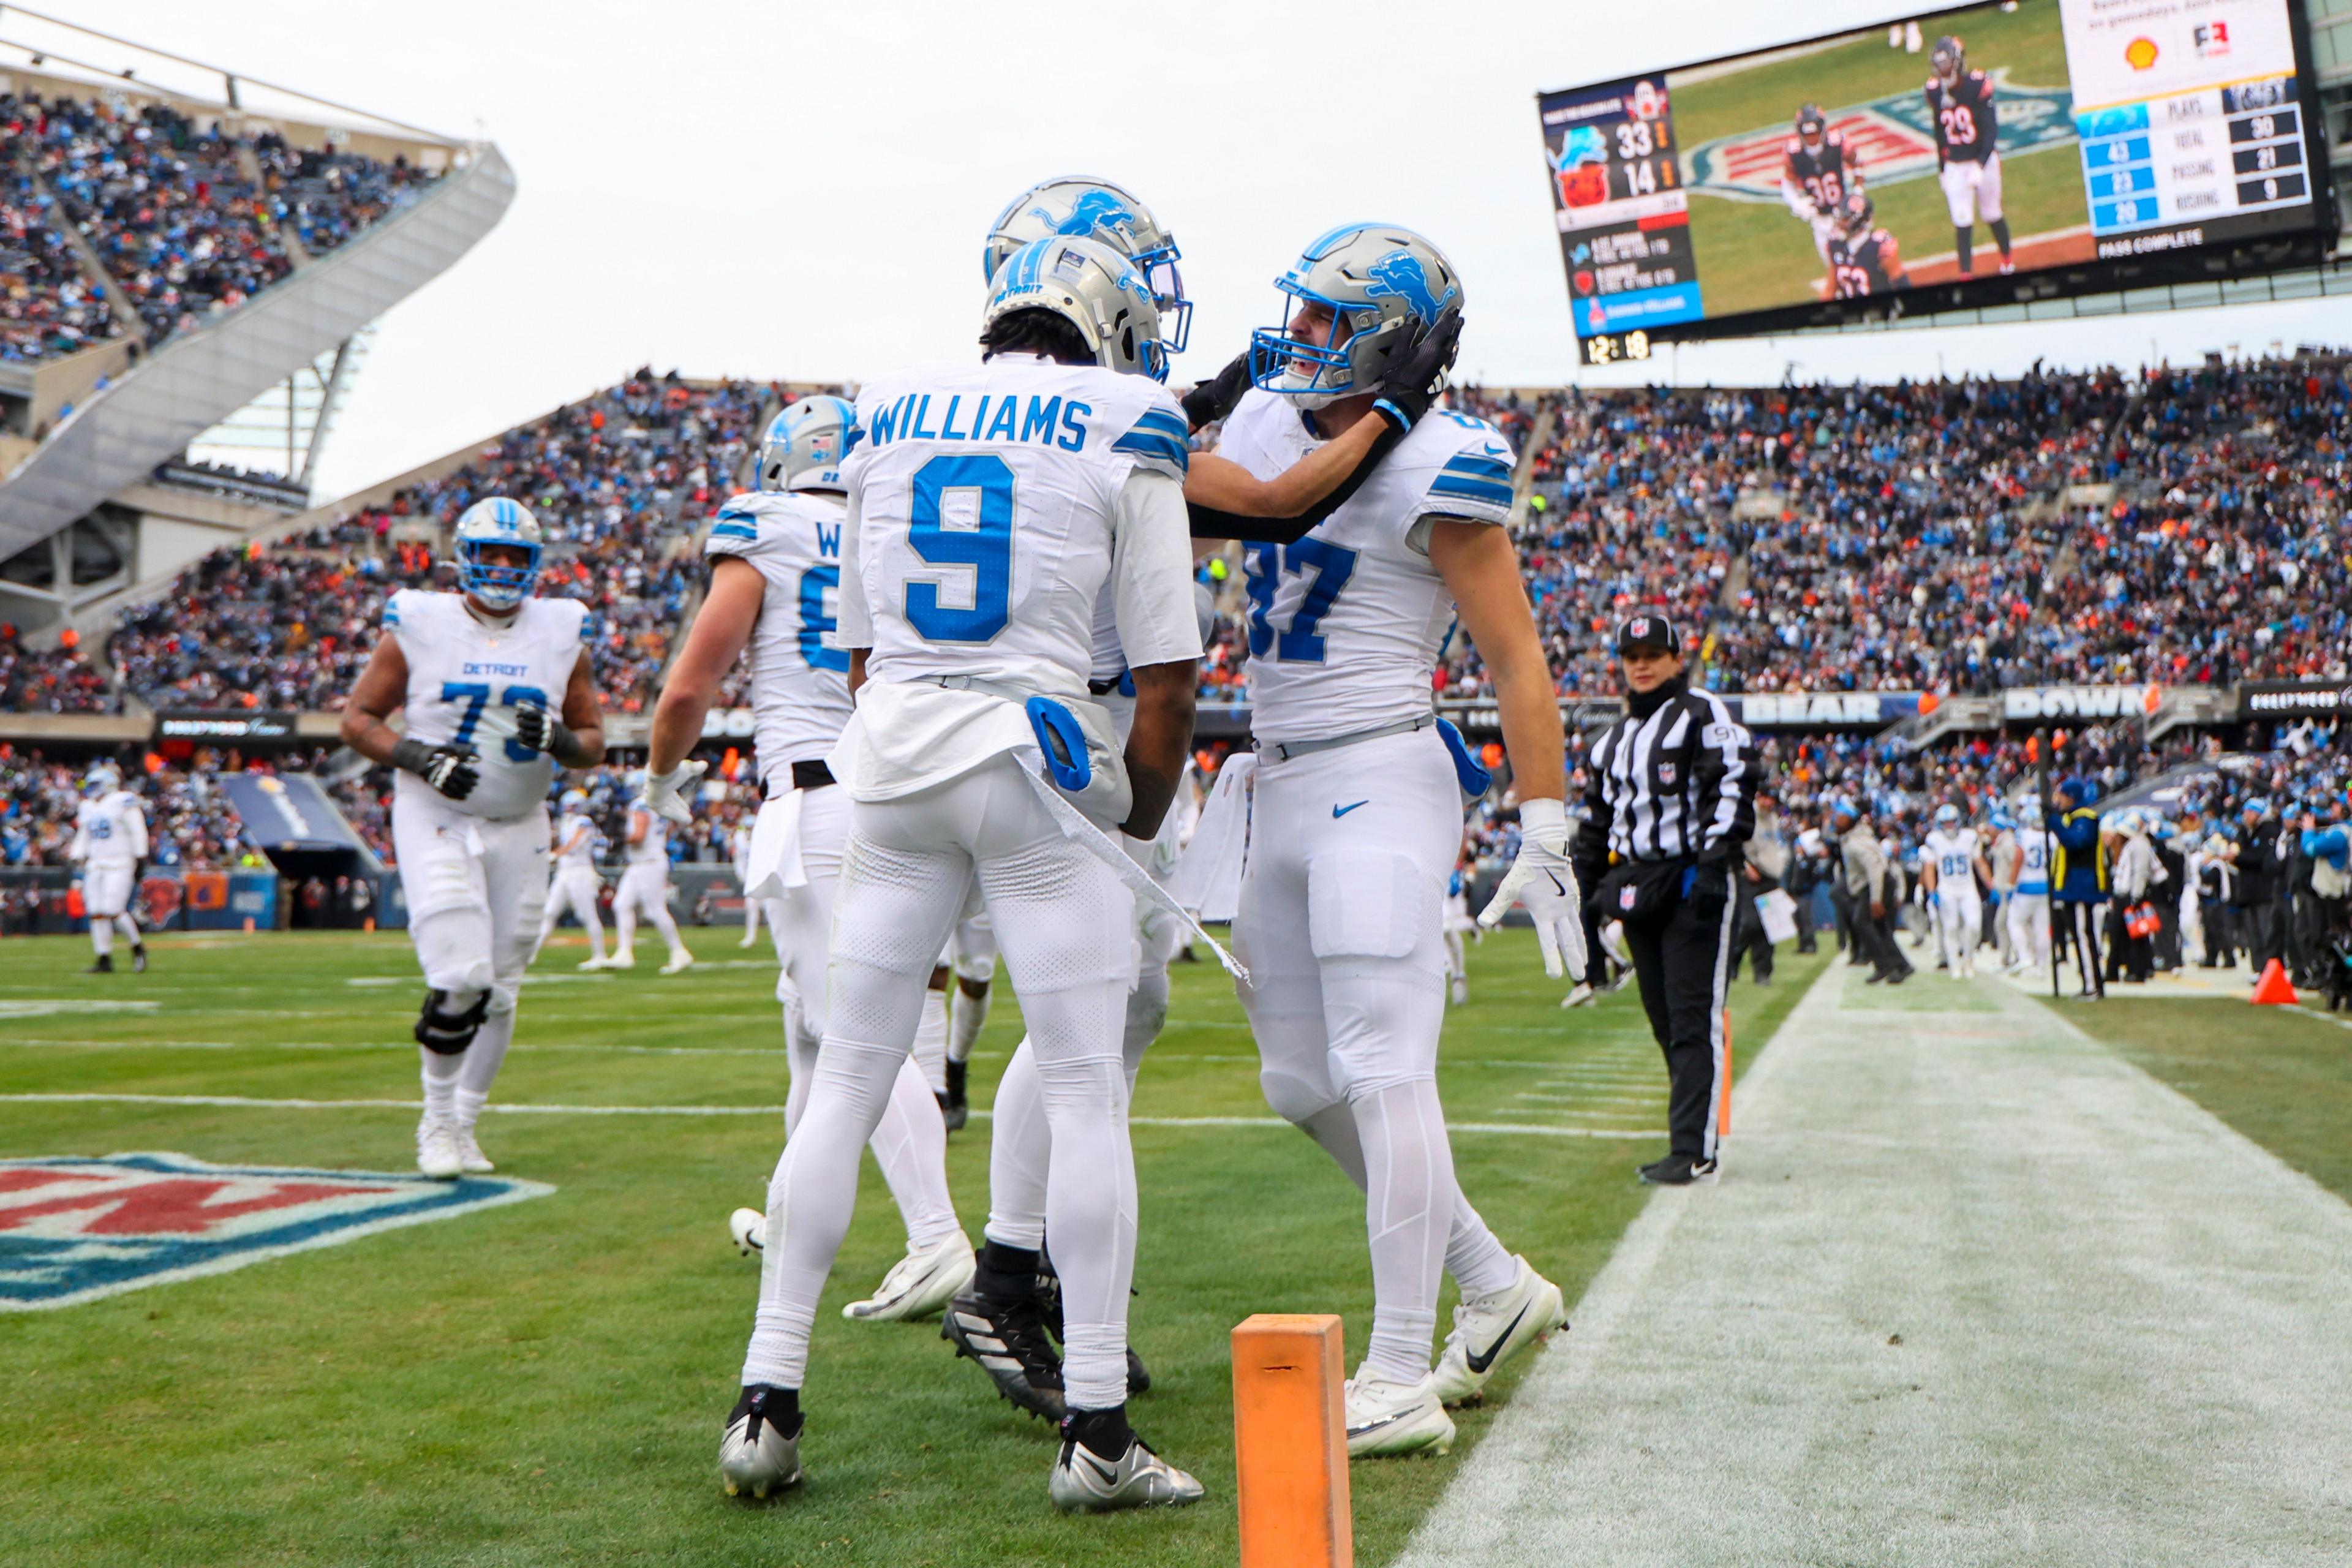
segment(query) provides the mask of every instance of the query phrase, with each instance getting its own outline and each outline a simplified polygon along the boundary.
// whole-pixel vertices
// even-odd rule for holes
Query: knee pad
[[[1343,1103],[1326,1079],[1310,1079],[1283,1068],[1264,1068],[1260,1075],[1262,1090],[1269,1107],[1286,1120],[1301,1125],[1319,1112]]]
[[[509,1015],[516,1012],[519,1002],[519,984],[493,984],[488,994],[487,1013],[498,1015]]]
[[[418,1045],[438,1055],[461,1055],[467,1049],[485,1021],[493,994],[486,990],[478,993],[470,1006],[453,1008],[450,991],[436,988],[427,991],[414,1034]]]

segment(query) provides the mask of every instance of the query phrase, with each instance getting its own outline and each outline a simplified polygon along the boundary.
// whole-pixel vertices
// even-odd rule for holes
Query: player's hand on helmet
[[[1562,801],[1538,797],[1521,802],[1521,841],[1518,853],[1478,918],[1479,925],[1491,929],[1499,925],[1513,903],[1524,904],[1532,919],[1548,975],[1556,978],[1570,973],[1580,980],[1585,973],[1588,957],[1582,911],[1583,898],[1570,856],[1570,836]]]
[[[572,731],[539,702],[526,701],[517,705],[515,711],[516,740],[525,749],[552,755],[560,762],[577,752],[577,742]]]
[[[1250,353],[1245,350],[1226,364],[1213,379],[1200,383],[1180,400],[1191,427],[1196,431],[1228,416],[1252,384]]]
[[[467,798],[478,783],[478,753],[470,747],[446,743],[432,744],[415,739],[404,739],[394,747],[393,764],[416,774],[446,797],[457,802]]]
[[[708,763],[688,759],[666,773],[647,773],[644,800],[645,808],[675,826],[690,826],[693,813],[683,793],[708,770]]]
[[[1448,310],[1433,323],[1414,322],[1391,354],[1374,408],[1408,431],[1423,417],[1444,386],[1445,376],[1458,352],[1463,319],[1460,310]]]

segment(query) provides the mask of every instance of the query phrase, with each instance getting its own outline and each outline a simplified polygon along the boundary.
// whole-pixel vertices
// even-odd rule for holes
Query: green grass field
[[[1045,1501],[1049,1431],[1007,1405],[925,1325],[853,1325],[837,1316],[899,1253],[898,1218],[871,1168],[812,1353],[805,1486],[764,1508],[724,1499],[712,1463],[756,1294],[755,1272],[724,1241],[726,1212],[761,1198],[781,1131],[772,1116],[493,1114],[482,1136],[504,1173],[553,1184],[554,1195],[61,1310],[0,1316],[0,1564],[49,1567],[297,1564],[1232,1563],[1236,1556],[1228,1331],[1253,1310],[1344,1310],[1354,1360],[1370,1318],[1360,1196],[1302,1136],[1265,1118],[1243,1015],[1220,971],[1180,965],[1171,1025],[1145,1068],[1134,1113],[1144,1220],[1132,1332],[1156,1379],[1132,1412],[1144,1435],[1209,1483],[1209,1501],[1176,1514],[1065,1520]],[[199,1095],[323,1100],[415,1098],[413,962],[401,937],[274,936],[158,940],[150,973],[85,978],[80,941],[12,942],[0,951],[0,1093]],[[1632,1169],[1663,1146],[1663,1126],[1664,1073],[1631,992],[1564,1014],[1525,932],[1506,932],[1473,951],[1473,1002],[1451,1014],[1442,1085],[1452,1120],[1549,1129],[1456,1135],[1461,1180],[1501,1235],[1577,1298],[1644,1199]],[[709,964],[687,977],[577,977],[560,942],[530,988],[499,1100],[566,1106],[775,1106],[785,1091],[771,962],[737,960],[731,929],[688,932]],[[172,1151],[211,1161],[407,1170],[413,1111],[0,1100],[0,1156]],[[1509,1397],[1507,1377],[1446,1458],[1357,1466],[1353,1484],[1360,1562],[1388,1562]],[[1745,1066],[1821,962],[1789,958],[1777,987],[1734,986],[1734,1018]],[[985,1215],[986,1122],[950,1141],[950,1177],[969,1230]],[[1020,1029],[1009,994],[992,1015],[974,1072],[982,1100]],[[1247,1126],[1149,1125],[1196,1116],[1249,1116]]]
[[[2294,1008],[2255,1007],[2238,998],[2154,999],[2113,997],[2096,1005],[2044,1001],[2086,1032],[2340,1196],[2352,1202],[2352,1144],[2345,1134],[2352,1125],[2352,1026]]]

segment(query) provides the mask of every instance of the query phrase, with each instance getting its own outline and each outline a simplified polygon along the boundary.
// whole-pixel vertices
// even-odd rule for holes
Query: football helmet
[[[559,808],[566,814],[577,814],[585,810],[588,804],[588,798],[584,792],[575,789],[565,791],[560,798]]]
[[[1801,140],[1809,150],[1817,147],[1824,134],[1826,127],[1825,116],[1818,104],[1810,102],[1801,105],[1794,118],[1794,128]]]
[[[81,792],[85,797],[95,800],[102,798],[121,787],[121,774],[112,763],[101,761],[88,768],[81,782]]]
[[[2018,818],[2021,824],[2029,828],[2040,828],[2043,822],[2043,816],[2041,803],[2038,798],[2027,798],[2020,803],[2018,809]]]
[[[983,310],[982,331],[1002,317],[1026,310],[1045,310],[1073,323],[1101,367],[1164,381],[1170,369],[1166,347],[1160,341],[1158,307],[1141,276],[1118,249],[1097,240],[1057,237],[1031,242],[1012,253],[995,273]]]
[[[1251,374],[1255,386],[1290,398],[1302,408],[1315,408],[1380,387],[1392,353],[1420,327],[1425,330],[1465,301],[1457,273],[1432,241],[1401,226],[1360,222],[1335,228],[1313,241],[1275,285],[1288,298],[1284,324],[1253,332]],[[1306,337],[1293,336],[1292,324],[1304,306],[1328,310],[1329,321]]]
[[[517,501],[498,496],[475,502],[459,517],[454,531],[459,585],[489,609],[512,608],[535,590],[543,554],[541,530],[530,512]],[[490,561],[483,552],[490,547],[520,548],[527,552],[527,563],[519,566]]]
[[[1963,814],[1957,805],[1947,803],[1937,807],[1934,815],[1934,821],[1938,828],[1948,831],[1959,827],[1963,819]]]
[[[1836,216],[1840,231],[1847,240],[1858,240],[1867,236],[1875,226],[1874,204],[1866,193],[1857,189],[1849,191],[1839,206]]]
[[[840,396],[823,395],[803,398],[780,412],[770,423],[761,444],[756,488],[769,493],[810,489],[842,489],[839,468],[850,445],[849,435],[856,421],[854,405]]]
[[[1131,261],[1151,293],[1160,316],[1160,336],[1167,353],[1181,353],[1188,343],[1192,302],[1184,294],[1178,263],[1181,255],[1172,236],[1162,227],[1148,207],[1120,185],[1087,176],[1064,176],[1045,181],[1023,193],[997,216],[983,249],[984,278],[992,280],[1006,258],[1025,245],[1048,237],[1083,237],[1108,245]]]
[[[1931,50],[1931,68],[1936,78],[1946,86],[1957,83],[1966,70],[1964,49],[1960,40],[1956,36],[1945,35],[1937,39]]]

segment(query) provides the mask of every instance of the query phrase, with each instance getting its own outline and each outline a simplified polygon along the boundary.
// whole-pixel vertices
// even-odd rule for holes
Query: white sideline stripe
[[[88,1092],[0,1093],[0,1103],[77,1103],[302,1110],[421,1110],[421,1101],[388,1099],[320,1100],[218,1095],[164,1095]],[[731,1106],[635,1106],[509,1103],[492,1102],[484,1107],[485,1112],[504,1114],[634,1116],[781,1116],[786,1108],[781,1105]],[[1492,1122],[1449,1122],[1448,1131],[1524,1136],[1655,1139],[1665,1135],[1663,1131],[1603,1130],[1538,1124]],[[1292,1124],[1277,1117],[1206,1116],[1202,1117],[1129,1117],[1129,1125],[1164,1128],[1287,1128]],[[989,1120],[991,1112],[975,1109],[969,1113],[975,1120]]]

